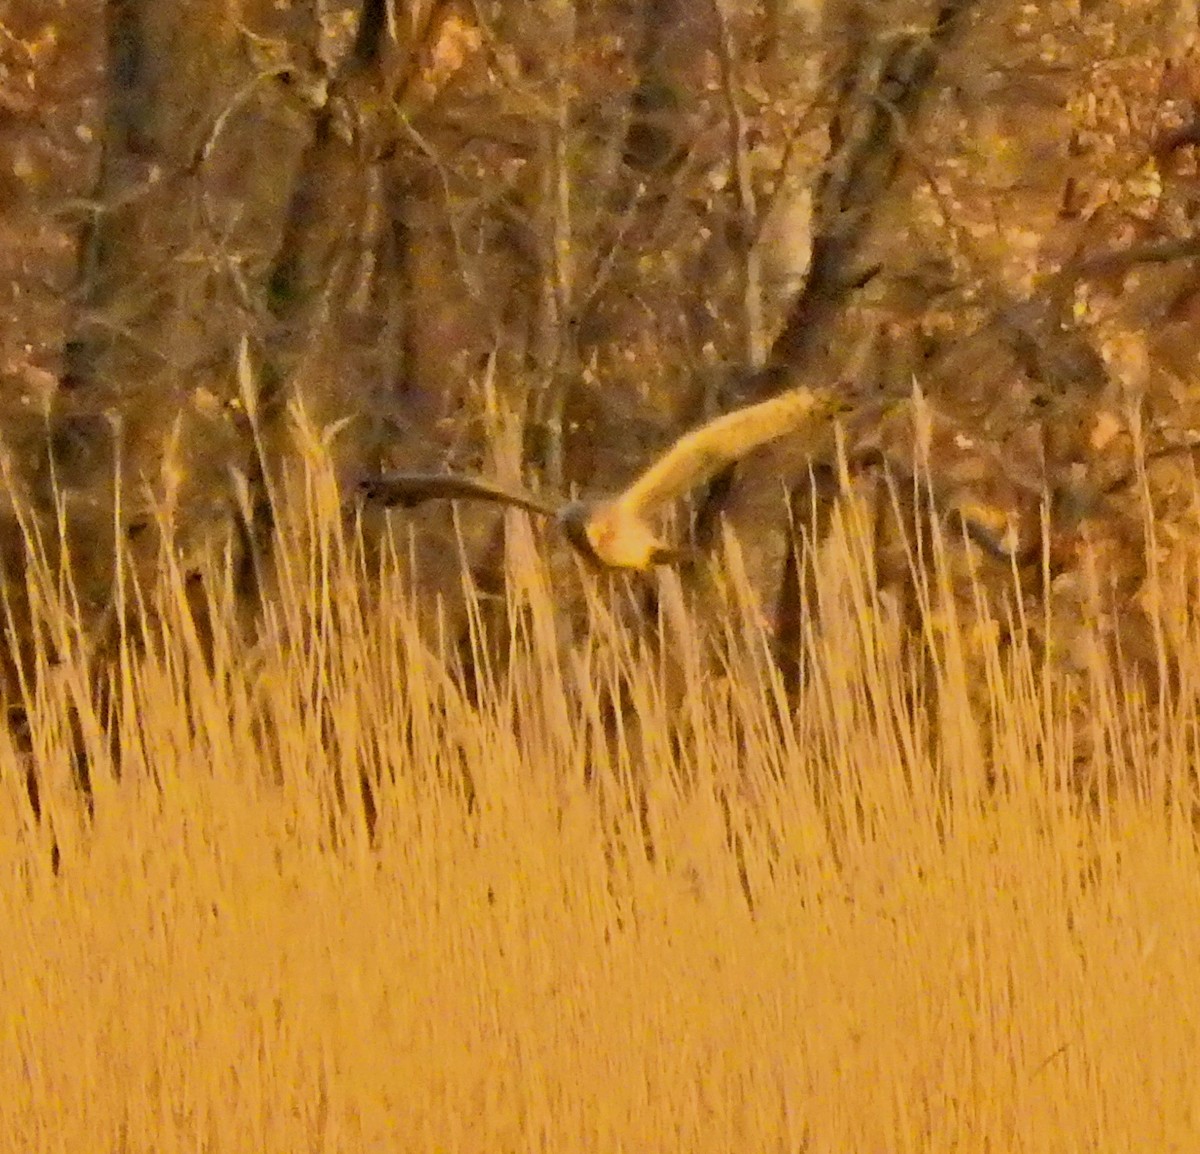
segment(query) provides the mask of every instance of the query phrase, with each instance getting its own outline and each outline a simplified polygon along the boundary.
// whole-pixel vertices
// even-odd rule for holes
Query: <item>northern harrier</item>
[[[811,419],[832,416],[846,407],[837,395],[798,388],[765,401],[735,410],[685,434],[622,492],[608,499],[569,501],[555,505],[528,494],[512,491],[480,477],[449,473],[397,472],[366,479],[358,487],[365,498],[390,506],[412,507],[431,499],[475,499],[510,505],[556,521],[573,547],[588,560],[609,568],[644,570],[682,560],[688,552],[663,543],[647,519],[655,509],[699,485],[756,448],[795,432]]]

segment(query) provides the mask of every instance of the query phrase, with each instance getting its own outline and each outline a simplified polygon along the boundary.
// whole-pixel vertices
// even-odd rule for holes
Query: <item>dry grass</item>
[[[716,1151],[1068,1151],[1194,1149],[1200,1126],[1194,1067],[1200,1044],[1200,863],[1191,826],[1195,637],[1186,638],[1179,708],[1125,710],[1105,674],[1094,675],[1086,714],[1068,713],[1063,686],[1028,652],[985,652],[982,667],[964,657],[966,625],[943,628],[936,692],[913,712],[919,682],[862,573],[852,527],[822,563],[822,628],[809,637],[812,674],[791,726],[780,726],[780,694],[749,618],[730,617],[728,677],[712,673],[669,581],[662,626],[681,668],[672,671],[610,614],[613,593],[589,575],[590,642],[564,648],[528,544],[514,546],[509,671],[491,670],[483,705],[469,707],[448,659],[418,637],[393,558],[370,599],[359,552],[334,529],[329,491],[313,486],[310,530],[291,539],[273,608],[254,647],[238,641],[229,584],[214,570],[207,587],[216,630],[209,661],[187,611],[181,575],[165,568],[110,667],[121,768],[94,714],[83,659],[46,668],[30,702],[34,761],[42,783],[43,821],[30,817],[21,754],[0,749],[0,1149],[19,1151]],[[91,759],[95,813],[88,819],[70,765],[73,710]],[[1073,785],[1084,736],[1101,786],[1089,802]],[[606,702],[619,681],[636,709],[613,731]]]

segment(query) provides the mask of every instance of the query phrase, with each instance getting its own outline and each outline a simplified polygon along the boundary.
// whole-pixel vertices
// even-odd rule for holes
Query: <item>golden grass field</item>
[[[913,713],[908,671],[848,545],[832,549],[821,570],[822,621],[809,635],[811,676],[789,725],[780,726],[780,693],[750,617],[729,619],[726,674],[704,665],[669,577],[664,583],[670,667],[609,612],[622,587],[579,571],[590,614],[588,643],[557,645],[545,580],[526,543],[514,545],[509,669],[491,674],[478,709],[468,704],[453,662],[421,640],[393,557],[368,598],[360,556],[326,520],[303,548],[294,545],[257,643],[238,642],[227,584],[208,582],[216,633],[206,661],[175,572],[148,591],[108,668],[121,746],[119,774],[92,706],[86,660],[47,661],[29,699],[32,751],[0,750],[0,1149],[25,1152],[633,1152],[1186,1151],[1200,1149],[1200,863],[1193,825],[1197,651],[1189,632],[1176,702],[1127,708],[1102,674],[1087,683],[1088,709],[1068,713],[1059,678],[1022,647],[968,669],[951,634],[934,697]],[[89,820],[71,771],[72,712],[90,754],[95,813]],[[32,818],[24,783],[30,758],[42,780],[42,821]],[[1082,738],[1092,747],[1098,791],[1076,786]],[[619,726],[605,711],[618,680],[632,705]]]

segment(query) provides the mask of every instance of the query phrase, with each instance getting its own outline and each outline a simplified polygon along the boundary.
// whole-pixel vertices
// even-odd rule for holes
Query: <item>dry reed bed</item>
[[[1126,711],[1102,675],[1090,686],[1092,741],[1115,752],[1098,800],[1084,801],[1069,787],[1076,721],[1060,706],[1063,689],[1029,652],[994,653],[971,674],[952,629],[943,647],[938,693],[913,712],[914,674],[869,587],[851,533],[821,563],[821,625],[808,635],[811,676],[790,727],[779,726],[781,695],[749,618],[730,617],[726,677],[705,666],[672,582],[665,582],[664,625],[675,671],[609,613],[614,590],[589,575],[590,642],[561,647],[545,584],[523,537],[514,545],[509,670],[490,670],[480,708],[468,706],[447,657],[421,642],[392,557],[372,598],[361,557],[316,499],[316,528],[290,540],[284,574],[256,645],[238,641],[229,585],[215,569],[208,584],[215,636],[208,662],[170,567],[146,597],[109,669],[123,754],[117,775],[81,660],[47,668],[31,698],[33,754],[42,782],[43,822],[31,819],[19,753],[0,748],[0,1149],[18,1151],[747,1151],[1066,1151],[1192,1149],[1200,1132],[1194,1068],[1200,1041],[1200,867],[1191,825],[1194,687],[1185,675],[1176,706]],[[70,770],[72,709],[90,752],[95,813],[88,819]],[[605,704],[618,679],[635,708],[613,735]],[[1199,647],[1189,631],[1182,664],[1192,670]]]

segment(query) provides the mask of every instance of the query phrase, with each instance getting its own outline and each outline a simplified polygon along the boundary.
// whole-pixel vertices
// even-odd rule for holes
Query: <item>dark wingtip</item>
[[[410,508],[418,504],[424,499],[424,495],[405,486],[397,486],[392,479],[385,475],[365,475],[357,478],[353,485],[353,492],[360,501],[368,502],[386,507],[398,507]]]

